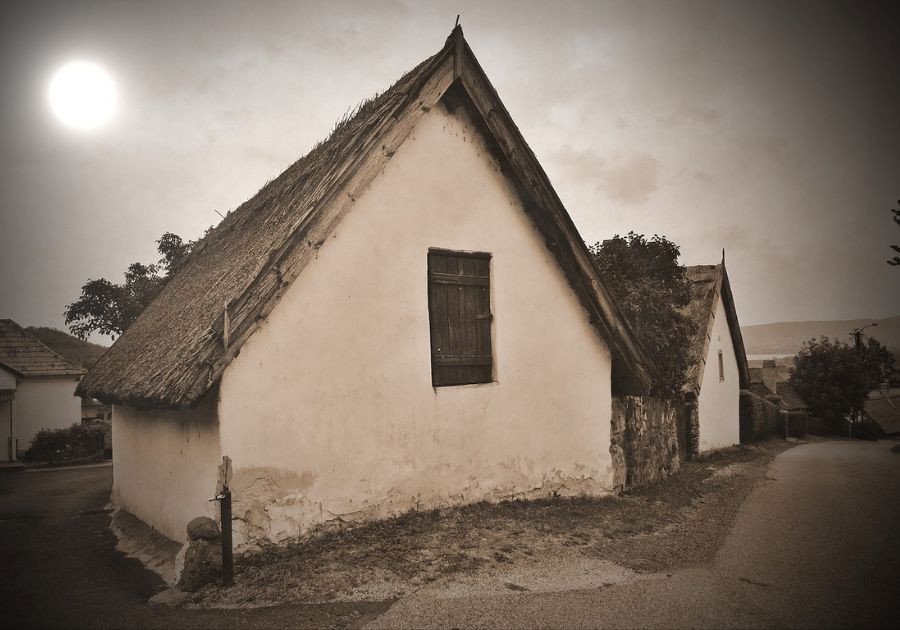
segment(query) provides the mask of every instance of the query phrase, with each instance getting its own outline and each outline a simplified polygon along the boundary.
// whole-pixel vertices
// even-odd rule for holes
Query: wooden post
[[[229,486],[232,474],[231,458],[226,455],[218,469],[218,491],[216,497],[220,504],[221,535],[222,553],[222,578],[223,586],[230,586],[234,584],[233,573],[232,513],[232,496]]]
[[[234,584],[233,575],[233,559],[232,536],[232,515],[231,494],[230,489],[226,486],[223,490],[220,503],[222,527],[222,558],[223,586],[230,586]]]

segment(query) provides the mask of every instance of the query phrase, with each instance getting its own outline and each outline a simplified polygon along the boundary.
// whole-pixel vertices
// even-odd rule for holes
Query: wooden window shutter
[[[457,252],[432,249],[428,253],[429,295],[429,314],[431,338],[432,382],[434,387],[492,382],[492,367],[490,293],[490,254]]]

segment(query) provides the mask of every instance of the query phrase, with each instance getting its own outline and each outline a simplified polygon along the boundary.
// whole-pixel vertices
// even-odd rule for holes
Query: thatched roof
[[[593,324],[609,343],[614,354],[613,376],[623,389],[646,388],[652,371],[599,277],[583,242],[549,182],[475,58],[457,27],[439,52],[418,65],[385,92],[362,105],[353,115],[339,124],[328,139],[320,144],[233,212],[202,239],[156,299],[103,356],[80,384],[78,393],[106,401],[145,406],[185,407],[195,404],[217,382],[225,368],[321,246],[350,207],[396,151],[425,112],[443,100],[444,105],[473,107],[487,140],[518,187],[523,202],[588,311]]]
[[[76,376],[84,374],[85,370],[70,364],[64,358],[30,335],[20,326],[11,319],[0,319],[0,365],[21,377]]]
[[[687,388],[698,393],[701,387],[716,310],[721,298],[732,339],[732,343],[737,362],[740,388],[748,388],[750,383],[749,370],[733,297],[724,260],[719,265],[700,265],[687,267],[687,276],[691,283],[691,299],[684,312],[694,322],[697,331],[690,347],[690,357],[687,382]]]

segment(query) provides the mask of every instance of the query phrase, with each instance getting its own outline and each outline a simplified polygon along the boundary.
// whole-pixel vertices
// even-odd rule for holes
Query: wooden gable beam
[[[606,289],[598,280],[598,275],[592,259],[578,232],[540,165],[512,120],[460,32],[460,41],[464,48],[463,63],[458,83],[473,107],[489,143],[493,143],[506,173],[517,185],[526,210],[545,240],[589,315],[591,323],[605,339],[618,360],[614,362],[614,378],[621,388],[633,393],[645,393],[651,386],[653,365],[633,336],[618,308]],[[623,375],[619,361],[625,364],[627,373]],[[453,99],[459,99],[458,94],[451,93]]]

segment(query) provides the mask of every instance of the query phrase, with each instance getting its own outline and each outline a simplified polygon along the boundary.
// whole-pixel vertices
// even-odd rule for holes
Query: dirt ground
[[[775,440],[750,446],[735,447],[683,465],[680,473],[654,486],[636,489],[618,497],[588,498],[555,498],[532,501],[505,501],[410,513],[396,518],[335,531],[320,532],[290,544],[269,547],[236,559],[234,587],[207,586],[187,606],[209,608],[249,608],[294,603],[317,603],[333,601],[391,600],[437,581],[448,581],[477,574],[499,576],[542,566],[580,566],[599,559],[638,573],[651,573],[693,566],[710,560],[726,536],[742,502],[756,485],[765,481],[767,463],[794,444]],[[528,590],[510,581],[505,585],[512,590]]]

